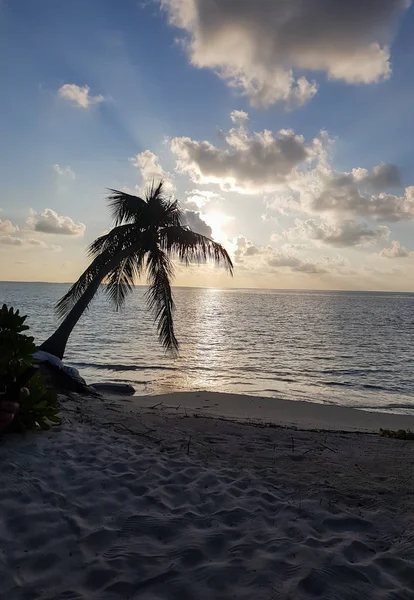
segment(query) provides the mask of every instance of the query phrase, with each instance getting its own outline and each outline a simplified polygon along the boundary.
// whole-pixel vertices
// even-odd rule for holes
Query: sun
[[[206,214],[202,214],[201,217],[212,229],[212,236],[214,240],[220,243],[225,244],[228,240],[228,235],[225,230],[224,226],[235,218],[219,212],[214,212]]]

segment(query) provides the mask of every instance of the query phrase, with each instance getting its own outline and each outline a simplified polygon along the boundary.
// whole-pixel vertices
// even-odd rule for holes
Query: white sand
[[[202,391],[200,392],[183,392],[154,396],[139,396],[129,399],[134,405],[146,410],[154,406],[159,410],[174,414],[196,414],[206,416],[220,416],[240,421],[246,421],[256,423],[274,423],[282,426],[295,427],[302,429],[321,429],[347,431],[377,432],[381,429],[409,429],[414,432],[414,416],[401,415],[377,412],[369,412],[345,407],[298,401],[291,401],[272,398],[233,394]]]
[[[255,426],[209,418],[180,415],[176,396],[147,399],[75,399],[65,402],[65,425],[46,434],[3,437],[0,447],[1,472],[0,501],[0,597],[15,600],[136,599],[248,599],[411,600],[414,596],[414,444],[367,434],[303,431]],[[189,415],[199,413],[197,403],[207,395],[181,395]],[[235,409],[230,397],[207,394],[210,402],[228,407],[227,417]],[[318,427],[318,418],[303,417],[308,426]],[[295,424],[300,424],[300,415],[293,406]],[[242,418],[256,418],[242,410]],[[137,402],[146,408],[137,410]]]

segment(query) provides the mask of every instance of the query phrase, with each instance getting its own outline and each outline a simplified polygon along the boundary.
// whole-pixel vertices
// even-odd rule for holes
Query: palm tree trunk
[[[52,336],[40,345],[39,350],[52,354],[62,360],[65,352],[67,342],[75,326],[98,290],[102,282],[116,265],[120,261],[127,257],[131,252],[135,251],[141,247],[142,242],[139,242],[134,245],[124,249],[114,256],[110,262],[104,266],[95,278],[90,284],[82,296],[78,300]]]
[[[62,360],[65,352],[67,342],[71,334],[73,329],[77,323],[98,290],[107,272],[98,275],[94,281],[92,281],[88,288],[75,304],[68,314],[54,333],[44,342],[40,345],[39,350],[52,354]]]

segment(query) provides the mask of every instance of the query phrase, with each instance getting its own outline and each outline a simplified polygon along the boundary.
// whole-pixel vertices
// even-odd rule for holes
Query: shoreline
[[[378,433],[380,429],[398,430],[402,429],[414,431],[414,415],[407,415],[363,410],[354,408],[300,401],[217,392],[201,391],[197,392],[176,392],[147,396],[132,396],[121,399],[132,404],[138,409],[149,412],[156,410],[177,415],[193,414],[213,418],[226,418],[230,420],[255,424],[267,424],[298,429],[370,433]],[[115,396],[107,396],[111,398],[121,400]]]

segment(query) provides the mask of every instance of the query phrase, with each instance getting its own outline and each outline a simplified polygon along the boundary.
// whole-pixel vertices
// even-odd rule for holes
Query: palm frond
[[[169,201],[166,207],[166,224],[175,227],[182,227],[185,221],[184,212],[181,208],[178,201],[174,200],[175,201]]]
[[[160,180],[156,186],[154,179],[151,184],[147,186],[145,195],[147,204],[161,202],[165,199],[164,188],[164,181]]]
[[[116,226],[133,221],[137,222],[140,218],[147,208],[147,202],[142,198],[117,190],[109,189],[110,193],[108,197],[110,211],[115,225]]]
[[[156,186],[154,180],[148,188],[146,194],[146,199],[148,206],[148,212],[147,219],[152,222],[147,224],[155,225],[159,227],[170,225],[173,226],[181,226],[184,222],[184,215],[182,210],[179,205],[178,201],[174,199],[165,192],[165,183],[162,181]]]
[[[148,252],[146,264],[149,287],[147,294],[148,305],[154,316],[160,341],[165,348],[174,352],[178,351],[178,342],[175,336],[173,322],[174,303],[172,293],[170,281],[173,276],[173,266],[168,256],[157,244],[153,244]]]
[[[123,258],[107,276],[106,281],[105,292],[113,303],[117,310],[122,307],[128,294],[132,292],[135,281],[142,273],[145,256],[145,247],[140,249]]]
[[[81,298],[88,288],[98,277],[102,280],[112,271],[116,270],[118,264],[123,263],[124,259],[129,257],[133,257],[145,248],[147,236],[129,226],[120,226],[122,227],[116,228],[104,236],[102,236],[93,242],[88,249],[89,255],[94,258],[91,263],[74,284],[70,288],[66,294],[60,299],[55,308],[56,313],[60,319],[64,318],[70,311],[76,302]],[[131,231],[134,235],[128,235]],[[119,229],[118,233],[114,230]],[[131,269],[128,265],[127,269]]]
[[[132,244],[136,236],[140,233],[137,229],[135,224],[125,224],[113,228],[106,234],[99,237],[92,242],[87,249],[87,253],[89,257],[94,258],[103,252],[103,251],[116,249],[118,251],[127,246]]]
[[[200,263],[213,262],[217,265],[224,266],[231,275],[233,274],[233,264],[228,253],[222,245],[203,235],[194,232],[187,227],[179,226],[162,227],[159,232],[160,247],[168,253],[176,256],[187,265],[190,263]]]

